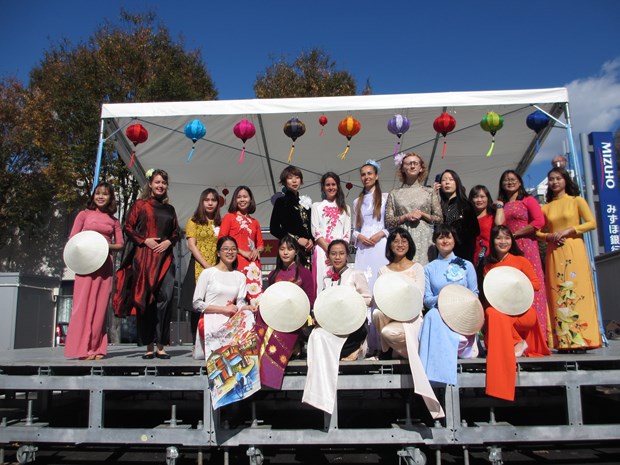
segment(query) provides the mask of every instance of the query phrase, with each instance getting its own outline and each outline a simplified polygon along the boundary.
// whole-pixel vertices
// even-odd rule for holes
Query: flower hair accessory
[[[399,153],[397,153],[394,157],[394,162],[396,167],[399,168],[402,166],[403,160],[405,158],[405,154],[401,152]]]
[[[147,179],[150,179],[152,176],[155,170],[152,168],[147,171],[146,171],[145,175]]]
[[[381,164],[375,160],[371,159],[369,159],[363,164],[372,166],[377,170],[377,174],[381,172]]]

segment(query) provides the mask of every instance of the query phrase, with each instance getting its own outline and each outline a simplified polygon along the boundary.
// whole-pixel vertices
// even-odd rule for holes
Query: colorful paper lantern
[[[446,135],[453,130],[456,126],[456,121],[454,117],[446,112],[444,112],[434,120],[433,125],[434,130],[438,133],[442,135],[444,139],[443,144],[443,148],[441,158],[443,159],[447,150],[447,146]]]
[[[125,132],[128,139],[133,143],[134,147],[132,154],[130,159],[129,168],[131,168],[134,162],[135,155],[136,151],[136,146],[141,143],[145,142],[148,138],[148,132],[141,124],[137,123],[127,127]]]
[[[245,119],[243,119],[234,126],[233,131],[236,137],[242,140],[243,146],[238,162],[238,164],[244,163],[243,162],[245,151],[245,142],[254,136],[256,132],[255,126],[249,121]]]
[[[297,118],[292,118],[286,122],[283,128],[284,133],[293,141],[292,145],[287,162],[290,163],[292,158],[293,153],[295,148],[295,143],[296,139],[302,136],[305,132],[305,124]]]
[[[187,158],[188,163],[192,156],[195,149],[195,145],[197,141],[206,135],[206,128],[200,120],[196,119],[190,122],[185,126],[184,130],[185,136],[192,140],[193,143],[192,148]]]
[[[547,127],[550,122],[551,118],[547,114],[540,110],[537,110],[527,116],[526,120],[526,124],[531,130],[535,131],[536,135],[536,154],[539,150],[539,135],[541,131]]]
[[[328,119],[326,116],[322,115],[323,116],[320,116],[318,120],[320,125],[321,125],[320,136],[323,136],[324,134],[324,126],[328,123]]]
[[[490,157],[493,151],[495,142],[494,136],[503,126],[504,121],[503,116],[491,111],[486,114],[482,119],[480,123],[481,128],[492,135],[492,140],[490,148],[486,155],[488,157]]]
[[[400,140],[402,135],[409,130],[410,126],[410,122],[407,117],[399,114],[396,114],[388,121],[387,128],[389,132],[397,136],[397,142],[395,147],[394,156],[399,150],[400,144]]]
[[[344,160],[347,154],[350,147],[350,142],[352,137],[356,135],[361,129],[361,125],[359,121],[352,117],[348,116],[339,123],[338,128],[339,133],[346,137],[348,142],[345,150],[340,155],[341,159]]]

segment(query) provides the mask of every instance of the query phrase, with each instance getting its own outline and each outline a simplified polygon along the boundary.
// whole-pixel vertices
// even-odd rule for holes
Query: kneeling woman
[[[355,289],[364,299],[366,306],[370,305],[372,295],[365,274],[361,271],[351,268],[347,265],[348,255],[348,246],[347,242],[341,239],[336,239],[329,243],[327,250],[327,255],[331,265],[327,271],[327,275],[324,279],[324,289],[334,286],[349,286]],[[368,333],[368,326],[366,320],[361,327],[347,337],[341,352],[341,360],[356,360],[363,357],[366,338]]]
[[[508,315],[490,305],[485,309],[486,319],[485,343],[487,350],[486,395],[514,401],[516,373],[516,357],[524,355],[530,357],[538,357],[550,354],[539,324],[537,313],[533,305],[523,313],[519,315]],[[483,271],[485,275],[494,268],[505,266],[516,268],[525,274],[531,282],[534,291],[540,290],[541,285],[533,266],[524,256],[509,228],[503,225],[499,225],[492,228],[490,239],[490,252]],[[494,300],[490,294],[488,300]]]
[[[216,262],[215,266],[203,270],[198,279],[193,299],[193,307],[202,314],[198,327],[198,334],[196,342],[195,358],[208,358],[214,348],[205,347],[205,334],[214,333],[234,315],[239,311],[248,309],[254,312],[256,308],[245,303],[246,292],[246,278],[244,274],[236,270],[237,266],[238,247],[236,242],[231,236],[224,236],[218,239],[216,246]]]

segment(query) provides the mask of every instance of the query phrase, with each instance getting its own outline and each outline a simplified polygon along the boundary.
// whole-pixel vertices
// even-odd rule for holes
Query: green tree
[[[69,218],[65,222],[70,225],[71,214],[84,207],[92,188],[100,128],[101,103],[118,103],[187,100],[208,100],[217,98],[217,91],[198,51],[186,51],[182,42],[173,40],[165,26],[157,23],[153,13],[133,14],[121,10],[119,23],[104,22],[87,41],[74,45],[64,40],[46,52],[39,65],[31,71],[29,85],[25,89],[15,81],[0,81],[0,126],[2,133],[0,156],[5,169],[0,178],[0,213],[2,221],[0,232],[13,235],[14,243],[21,243],[34,233],[41,234],[40,229],[50,217]],[[121,212],[136,198],[139,187],[122,162],[115,157],[113,144],[111,140],[104,145],[101,180],[111,180],[120,194]],[[2,250],[3,255],[0,267],[8,271],[25,268],[12,250],[12,260],[6,260],[8,251]],[[49,241],[48,249],[59,257],[66,234],[57,234],[60,243]],[[58,273],[63,266],[59,259],[49,272]],[[40,255],[46,256],[45,251],[39,251]]]
[[[349,72],[336,70],[336,65],[322,49],[316,48],[308,52],[303,52],[290,64],[283,58],[271,64],[264,73],[258,75],[254,85],[255,94],[257,98],[270,98],[334,96],[356,95],[356,84],[354,78]]]

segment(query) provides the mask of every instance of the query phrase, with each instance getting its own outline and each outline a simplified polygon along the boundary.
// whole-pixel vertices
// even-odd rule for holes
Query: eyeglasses
[[[420,162],[416,161],[410,161],[412,162],[407,162],[403,163],[403,166],[407,167],[411,167],[420,166],[421,164]]]
[[[220,250],[220,252],[225,253],[230,253],[228,252],[237,253],[238,251],[239,250],[235,247],[222,247]]]
[[[519,182],[518,179],[514,178],[505,178],[503,181],[504,184],[513,184]]]

